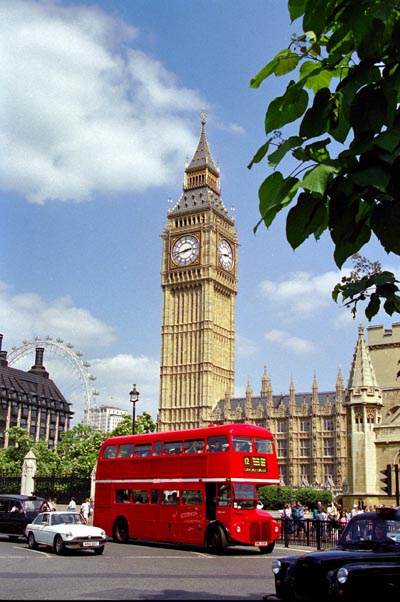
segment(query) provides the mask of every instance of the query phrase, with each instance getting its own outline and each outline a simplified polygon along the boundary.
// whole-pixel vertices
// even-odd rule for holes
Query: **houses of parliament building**
[[[266,367],[260,377],[260,390],[255,392],[248,384],[244,398],[234,398],[235,370],[235,301],[238,288],[238,237],[234,221],[224,206],[220,191],[220,174],[211,155],[206,135],[206,120],[203,112],[199,141],[191,162],[185,166],[183,192],[174,207],[169,210],[162,234],[161,280],[162,296],[160,380],[157,426],[159,431],[188,429],[215,423],[245,422],[266,427],[274,434],[283,484],[294,487],[328,488],[340,496],[348,508],[354,501],[361,504],[394,503],[394,498],[388,498],[380,488],[380,470],[400,462],[400,384],[397,379],[400,356],[400,323],[393,323],[391,330],[378,325],[359,328],[348,383],[344,382],[342,372],[338,372],[336,382],[331,391],[319,391],[317,375],[311,384],[311,392],[298,393],[293,380],[286,395],[276,395]],[[62,431],[68,429],[72,413],[66,401],[47,375],[39,356],[27,377],[8,365],[3,351],[0,366],[1,402],[0,430],[4,447],[8,444],[3,430],[14,425],[28,425],[32,435],[48,436],[55,445]]]

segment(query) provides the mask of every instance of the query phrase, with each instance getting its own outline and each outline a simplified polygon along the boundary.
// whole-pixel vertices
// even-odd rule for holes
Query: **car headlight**
[[[342,584],[346,583],[349,574],[347,569],[344,567],[342,567],[338,570],[337,575],[337,580]]]
[[[65,539],[67,539],[68,540],[73,538],[74,536],[72,532],[70,531],[64,534]]]
[[[279,559],[275,559],[272,561],[271,568],[274,575],[278,574],[281,569],[281,562]]]

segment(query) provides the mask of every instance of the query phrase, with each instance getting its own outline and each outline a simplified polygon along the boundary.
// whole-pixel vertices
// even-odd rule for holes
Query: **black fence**
[[[281,525],[281,536],[277,539],[277,543],[283,544],[287,547],[296,545],[309,546],[317,549],[322,550],[335,546],[343,528],[336,525],[338,524],[329,520],[324,521],[309,519],[300,520],[282,519],[276,519]]]
[[[91,476],[83,477],[72,476],[66,477],[58,477],[54,476],[48,477],[42,477],[38,476],[34,478],[35,488],[34,492],[37,496],[46,498],[51,497],[56,499],[57,503],[62,504],[67,504],[73,495],[78,503],[82,502],[86,497],[90,497],[91,480]],[[21,485],[21,475],[15,476],[0,476],[0,493],[20,493]]]

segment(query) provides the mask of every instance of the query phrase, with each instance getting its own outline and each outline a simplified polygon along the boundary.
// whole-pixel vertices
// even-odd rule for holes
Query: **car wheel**
[[[38,544],[37,544],[33,533],[31,532],[29,532],[27,540],[28,546],[29,548],[34,550],[38,548]]]
[[[262,554],[271,554],[275,546],[275,541],[270,544],[266,546],[260,546],[259,549]]]
[[[128,541],[129,531],[127,522],[125,518],[118,518],[114,525],[113,532],[113,540],[117,543],[127,543]]]
[[[102,555],[104,551],[104,546],[102,546],[98,548],[94,548],[94,554],[97,555]]]
[[[57,535],[54,540],[53,548],[55,553],[59,555],[61,555],[65,553],[65,548],[64,543],[61,536],[59,535]]]
[[[213,527],[208,537],[208,545],[214,553],[219,554],[223,553],[226,548],[227,548],[228,544],[227,538],[225,533],[221,527],[218,525]]]

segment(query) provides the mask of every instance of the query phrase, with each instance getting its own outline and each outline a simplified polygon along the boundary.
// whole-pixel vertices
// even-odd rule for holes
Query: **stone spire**
[[[375,400],[382,405],[381,391],[376,378],[368,347],[365,340],[364,333],[364,327],[360,324],[358,328],[358,338],[353,356],[352,366],[351,367],[348,388],[349,393],[352,393],[354,403],[358,397],[360,401],[365,401],[365,397],[369,398],[373,397],[380,398]]]
[[[183,193],[174,207],[169,212],[168,218],[172,219],[179,215],[211,208],[224,217],[229,224],[233,225],[234,221],[225,207],[220,196],[220,175],[219,168],[215,166],[209,147],[206,135],[206,116],[203,111],[201,114],[201,131],[199,141],[191,162],[186,165],[183,189]]]

